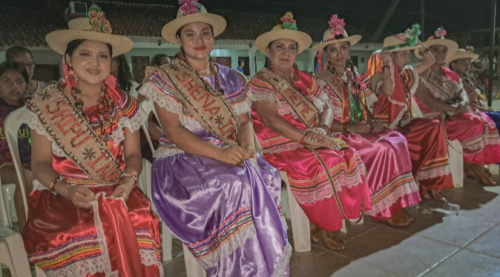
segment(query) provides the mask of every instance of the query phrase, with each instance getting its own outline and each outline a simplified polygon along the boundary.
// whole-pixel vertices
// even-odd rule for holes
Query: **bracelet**
[[[308,133],[309,132],[305,132],[303,136],[300,141],[300,144],[304,145],[304,141]]]
[[[331,131],[329,127],[325,124],[322,124],[317,127],[320,128],[321,128],[326,131],[326,135],[329,135]]]
[[[57,176],[51,183],[49,189],[52,194],[57,195],[57,192],[55,190],[55,186],[58,182],[62,181],[67,182],[67,178],[61,176]]]
[[[139,180],[137,174],[129,173],[122,173],[121,176],[122,181],[125,178],[130,177],[128,178],[133,178],[134,182],[133,188],[137,188],[138,186]]]
[[[350,123],[346,122],[348,123],[344,123],[343,126],[343,132],[346,133],[350,133],[351,130],[350,129],[351,125],[350,127]]]

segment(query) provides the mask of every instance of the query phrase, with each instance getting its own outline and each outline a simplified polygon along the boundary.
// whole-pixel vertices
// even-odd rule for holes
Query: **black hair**
[[[24,66],[16,62],[6,61],[7,62],[0,63],[0,76],[9,71],[14,71],[20,73],[23,78],[26,82],[28,85],[29,81],[29,76]]]
[[[327,51],[327,47],[332,44],[330,44],[326,45],[323,49],[323,52],[326,52]],[[348,47],[350,48],[351,47],[351,43],[347,41]]]
[[[169,58],[168,57],[166,54],[156,54],[152,59],[150,65],[153,66],[160,66],[161,64],[161,59],[165,57]]]
[[[270,48],[272,45],[276,40],[271,41],[269,44],[268,44],[266,48]],[[297,49],[298,51],[299,46],[298,42],[295,41]]]
[[[6,61],[12,62],[16,59],[15,58],[21,55],[29,55],[30,57],[34,57],[32,56],[32,52],[26,48],[22,46],[13,46],[8,49],[7,50],[5,54]]]
[[[241,64],[244,64],[244,60],[242,59],[241,58],[238,62],[239,67]]]
[[[183,25],[182,27],[178,29],[175,35],[176,37],[180,38],[181,36],[181,32],[184,27]],[[212,32],[212,34],[214,34],[213,27],[213,26],[207,23],[209,25]]]
[[[118,66],[118,76],[116,76],[118,81],[118,83],[121,89],[127,92],[129,92],[131,87],[132,87],[133,76],[131,72],[130,68],[127,62],[125,55],[120,55],[113,58],[119,65]]]
[[[82,39],[77,39],[68,43],[67,48],[66,46],[65,57],[67,53],[68,54],[71,56],[72,56],[75,50],[86,40]],[[107,47],[108,47],[110,56],[112,57],[112,47],[110,44],[106,43]]]

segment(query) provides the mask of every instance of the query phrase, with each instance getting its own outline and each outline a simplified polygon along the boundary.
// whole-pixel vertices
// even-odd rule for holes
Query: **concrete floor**
[[[331,251],[320,245],[314,246],[311,252],[294,252],[290,262],[290,276],[301,277],[312,276],[316,277],[331,276],[494,276],[500,276],[500,196],[500,187],[484,187],[472,180],[466,178],[464,187],[442,192],[450,202],[462,206],[459,215],[446,216],[438,209],[443,206],[440,202],[423,200],[417,209],[411,210],[417,220],[408,228],[393,228],[366,217],[362,225],[348,225],[348,233],[343,236],[347,249],[343,251]],[[165,276],[179,277],[186,276],[180,241],[174,241],[174,260],[164,264]],[[500,184],[500,176],[496,175],[495,180]],[[432,213],[424,214],[430,211],[429,207],[433,208]]]

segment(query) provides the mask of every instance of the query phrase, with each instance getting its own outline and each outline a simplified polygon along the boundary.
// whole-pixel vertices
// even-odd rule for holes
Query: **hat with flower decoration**
[[[420,24],[414,24],[411,29],[409,29],[404,33],[393,35],[385,38],[383,42],[383,46],[382,51],[390,52],[394,52],[411,50],[416,49],[421,47],[421,45],[417,45],[418,40],[418,36],[420,33]]]
[[[109,21],[105,17],[104,13],[99,6],[92,5],[89,9],[85,17],[77,18],[68,22],[69,29],[65,30],[58,30],[48,33],[45,38],[51,49],[60,54],[64,55],[66,51],[67,46],[71,41],[79,39],[96,41],[106,43],[112,46],[113,57],[123,54],[132,49],[133,43],[128,37],[112,34],[112,29]]]
[[[348,42],[351,47],[360,41],[362,37],[359,35],[348,36],[348,35],[345,29],[345,24],[344,19],[340,19],[337,14],[333,14],[328,22],[330,28],[324,32],[323,36],[322,43],[315,45],[312,49],[313,51],[318,52],[323,51],[324,48],[329,45],[335,43]]]
[[[458,49],[453,55],[446,59],[446,65],[449,66],[449,64],[453,61],[463,59],[470,58],[472,63],[473,62],[475,61],[479,58],[479,54],[474,53],[474,47],[470,46],[468,46],[464,49]]]
[[[206,8],[196,0],[179,0],[179,3],[181,6],[178,11],[176,19],[172,20],[163,27],[161,34],[168,42],[175,43],[177,42],[176,38],[176,34],[179,29],[188,24],[196,22],[200,22],[208,24],[212,26],[213,32],[214,37],[218,36],[225,30],[226,26],[226,20],[222,17],[218,15],[212,14],[207,12]]]
[[[446,30],[442,27],[440,27],[435,31],[435,35],[430,37],[427,41],[423,42],[425,46],[429,47],[437,45],[442,45],[447,47],[447,56],[446,58],[450,57],[457,51],[459,47],[457,43],[452,40],[444,38],[447,34]],[[420,59],[422,58],[418,51],[415,51],[415,53],[416,57]]]
[[[287,12],[281,19],[281,24],[277,25],[270,31],[260,35],[255,42],[257,49],[261,51],[262,53],[266,53],[267,46],[272,42],[279,39],[289,39],[298,42],[298,54],[304,51],[312,44],[312,38],[307,34],[303,32],[298,31],[296,22],[293,18],[293,14],[291,12]]]

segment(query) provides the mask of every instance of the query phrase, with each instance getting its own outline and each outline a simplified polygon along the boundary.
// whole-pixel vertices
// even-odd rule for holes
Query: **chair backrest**
[[[24,204],[25,211],[27,217],[28,208],[28,204],[26,200],[26,182],[20,157],[18,141],[18,132],[21,126],[24,122],[19,118],[22,113],[26,111],[26,107],[22,107],[17,109],[7,116],[4,122],[4,131],[15,168],[16,170],[17,177],[19,181],[21,194]]]
[[[149,118],[149,116],[152,111],[157,120],[158,118],[154,105],[152,101],[148,99],[144,99],[140,104],[140,106]],[[155,151],[152,141],[149,135],[148,128],[148,119],[146,119],[146,121],[141,124],[142,128],[151,151],[151,153],[154,153]]]

